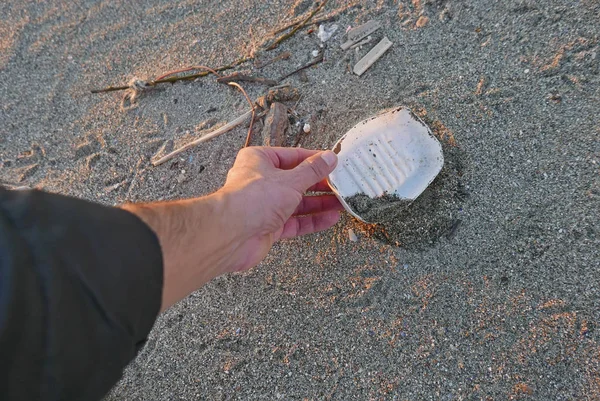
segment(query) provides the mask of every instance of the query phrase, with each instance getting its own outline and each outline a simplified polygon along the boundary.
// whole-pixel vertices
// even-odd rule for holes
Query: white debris
[[[313,50],[312,52],[312,56],[315,57],[317,57],[319,55],[319,51],[317,50]]]
[[[342,44],[341,47],[344,50],[348,50],[352,45],[356,43],[378,30],[382,26],[377,20],[372,20],[362,25],[351,29],[347,33],[347,41]]]
[[[375,47],[356,64],[353,70],[356,75],[360,76],[370,67],[392,46],[392,42],[385,36]]]
[[[311,132],[311,127],[309,123],[305,123],[303,127],[303,132],[307,134]]]
[[[372,36],[369,36],[363,40],[356,43],[350,47],[350,49],[359,48],[364,45],[370,43],[372,39]]]
[[[349,240],[352,242],[357,242],[358,240],[358,238],[353,229],[349,229],[348,232]]]
[[[323,24],[319,26],[319,30],[317,35],[322,42],[325,42],[330,39],[332,35],[336,32],[338,28],[338,24],[334,24],[328,27]]]

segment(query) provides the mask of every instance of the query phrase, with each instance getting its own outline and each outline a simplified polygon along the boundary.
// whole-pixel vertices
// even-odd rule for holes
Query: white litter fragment
[[[338,165],[328,178],[329,185],[347,211],[356,218],[366,222],[374,222],[366,219],[354,208],[352,198],[358,194],[374,200],[385,195],[393,195],[404,202],[395,204],[407,206],[421,194],[437,176],[444,164],[444,160],[441,145],[427,126],[406,107],[400,107],[395,109],[385,111],[372,118],[359,123],[345,134],[333,147],[338,156]]]
[[[311,132],[311,128],[310,124],[306,123],[305,123],[303,127],[303,132],[307,134]]]
[[[349,240],[352,242],[357,242],[358,240],[358,238],[353,229],[349,229],[348,232]]]
[[[369,36],[363,40],[356,43],[349,48],[351,49],[358,48],[362,46],[371,42],[372,38],[372,36]]]
[[[316,58],[319,54],[319,51],[317,50],[313,50],[311,54],[312,54],[312,56]]]
[[[350,29],[347,33],[347,41],[342,44],[341,47],[344,51],[350,48],[350,47],[379,29],[381,26],[380,22],[376,20],[372,20],[357,27]]]
[[[385,36],[381,41],[362,58],[355,66],[353,70],[355,74],[360,76],[366,71],[392,46],[392,42]]]
[[[317,34],[318,37],[323,43],[329,40],[333,34],[337,31],[339,25],[335,24],[334,24],[328,27],[323,24],[319,26],[319,30]]]

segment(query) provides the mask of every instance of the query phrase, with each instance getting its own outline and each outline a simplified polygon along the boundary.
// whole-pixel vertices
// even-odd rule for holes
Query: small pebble
[[[353,229],[349,229],[348,232],[349,240],[353,242],[357,242],[358,240],[358,238]]]
[[[312,56],[315,57],[317,57],[319,55],[319,51],[317,50],[313,50],[312,52]]]
[[[305,123],[303,127],[303,132],[307,134],[311,132],[311,128],[310,124],[306,123]]]

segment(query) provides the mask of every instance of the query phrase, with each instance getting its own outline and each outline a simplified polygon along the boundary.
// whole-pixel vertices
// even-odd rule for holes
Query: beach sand
[[[331,0],[325,8],[340,28],[325,44],[324,62],[306,71],[307,83],[298,74],[286,79],[302,96],[296,108],[300,120],[311,123],[312,131],[300,140],[303,147],[327,149],[354,124],[386,108],[406,105],[425,120],[443,142],[447,160],[445,169],[412,212],[398,215],[384,227],[364,225],[346,215],[334,230],[276,244],[264,262],[250,272],[218,278],[159,317],[146,345],[106,400],[276,400],[600,400],[600,116],[600,4],[596,1],[520,1],[391,0],[343,2]],[[274,79],[310,61],[321,41],[305,27],[274,51],[263,51],[274,29],[311,12],[313,1],[144,1],[58,1],[36,2],[8,0],[0,4],[0,177],[3,185],[28,186],[114,205],[125,202],[176,199],[207,194],[220,187],[246,137],[246,125],[201,145],[156,168],[148,160],[169,139],[176,146],[196,137],[198,125],[229,122],[249,109],[245,99],[236,89],[216,83],[213,77],[164,85],[142,95],[130,110],[120,110],[121,93],[91,94],[90,89],[125,84],[132,78],[149,79],[169,70],[200,64],[215,68],[251,54],[264,61],[288,50],[292,56],[259,70],[249,61],[237,69]],[[365,54],[374,42],[356,52],[340,50],[346,28],[375,18],[383,23],[374,40],[387,36],[394,44],[361,78],[350,72],[357,58]],[[251,99],[264,94],[264,85],[243,83]],[[355,231],[359,241],[349,241],[348,229]],[[295,125],[287,141],[296,141]]]

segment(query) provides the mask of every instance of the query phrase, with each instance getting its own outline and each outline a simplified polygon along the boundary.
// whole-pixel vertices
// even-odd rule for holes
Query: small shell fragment
[[[305,123],[303,127],[303,132],[307,134],[311,132],[311,128],[310,124],[306,123]]]
[[[352,242],[357,242],[358,240],[358,238],[353,229],[349,229],[348,232],[349,240]]]

